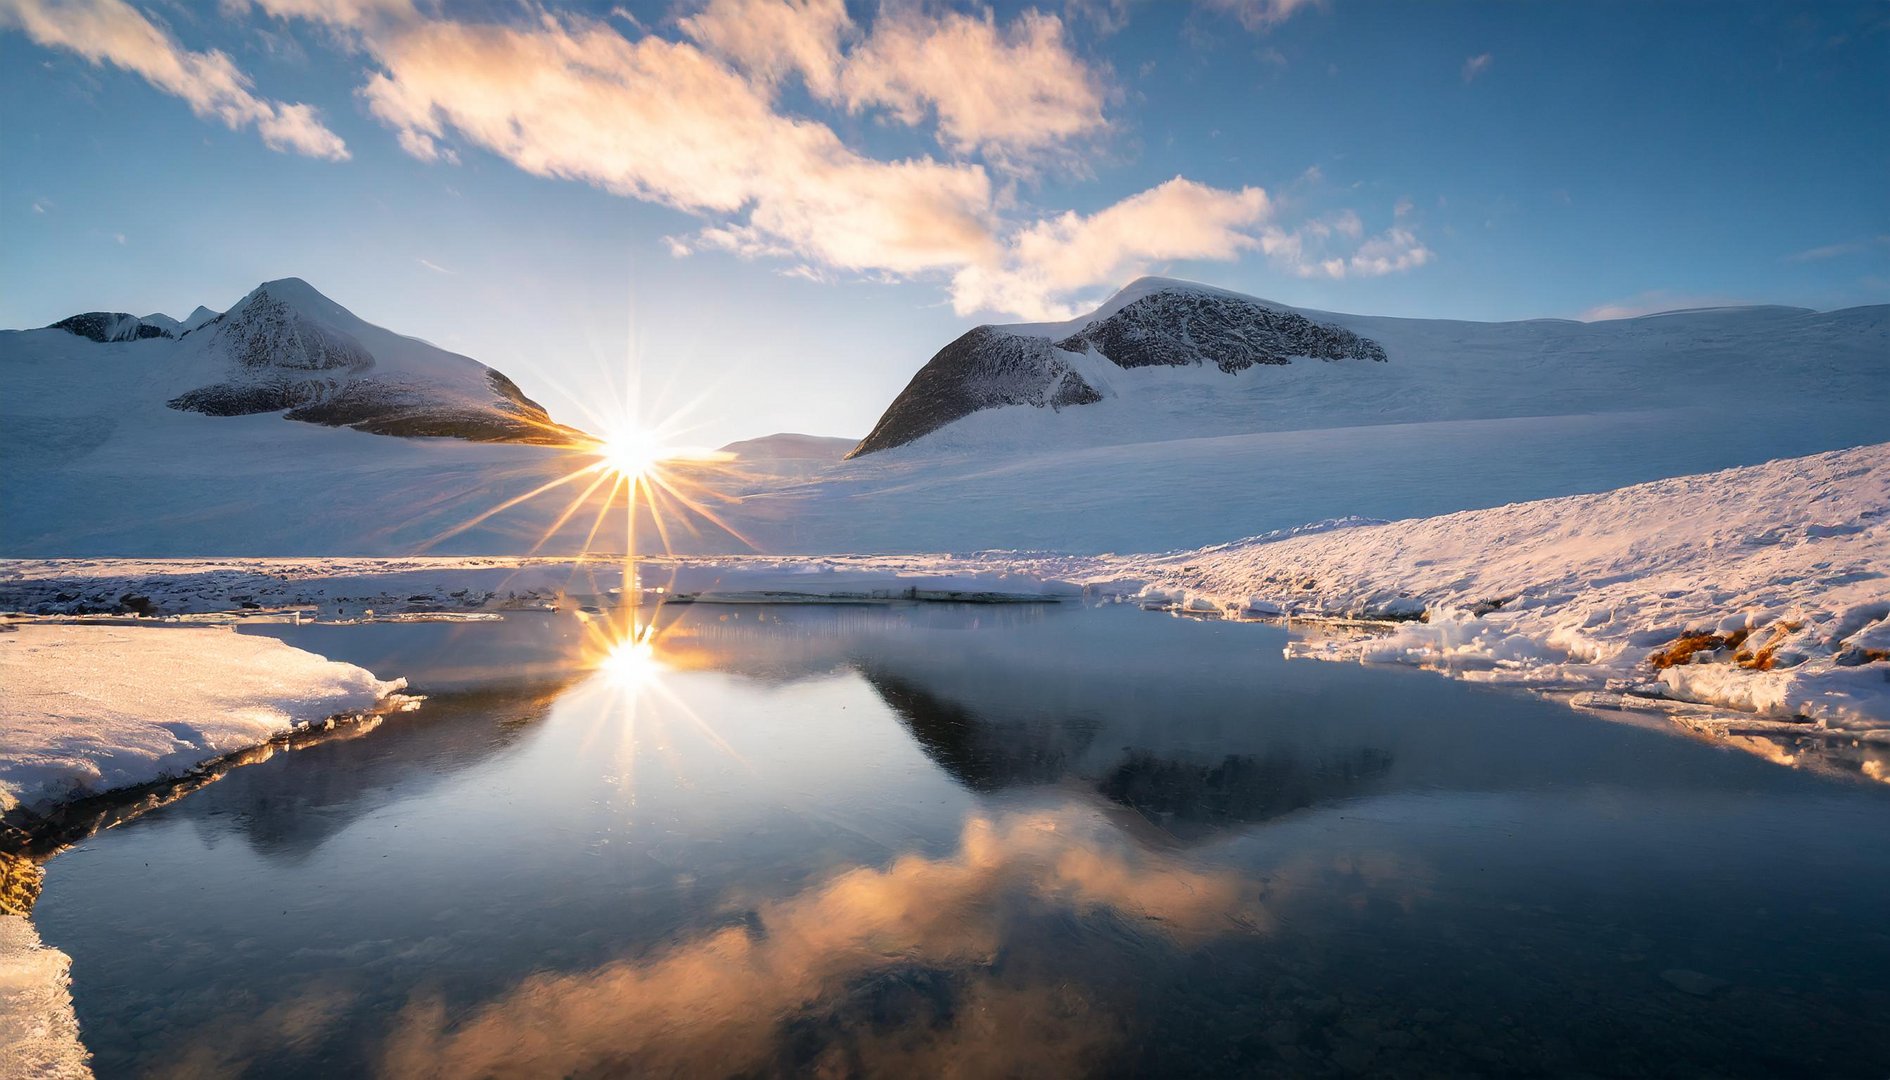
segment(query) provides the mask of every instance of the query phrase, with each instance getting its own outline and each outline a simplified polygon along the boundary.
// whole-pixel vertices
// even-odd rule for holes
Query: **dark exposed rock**
[[[50,325],[47,329],[59,329],[101,343],[173,337],[169,330],[143,321],[137,317],[124,312],[87,312],[61,320]]]
[[[329,385],[319,381],[232,382],[212,384],[180,395],[167,402],[169,408],[215,416],[237,416],[276,412],[294,408],[320,399]]]
[[[317,398],[294,407],[286,414],[288,419],[333,426],[345,426],[375,434],[416,437],[449,437],[477,441],[502,441],[553,444],[569,443],[576,433],[554,423],[539,405],[523,395],[509,379],[493,370],[486,377],[500,400],[454,401],[427,387],[366,377],[343,383]]]
[[[1387,361],[1383,346],[1348,330],[1233,295],[1178,286],[1154,291],[1058,341],[993,326],[979,326],[949,344],[924,365],[849,457],[902,446],[981,409],[1020,404],[1056,409],[1099,402],[1104,396],[1072,367],[1070,354],[1092,353],[1122,368],[1197,366],[1210,363],[1230,375],[1258,365],[1285,365],[1296,359]]]
[[[863,441],[850,453],[849,457],[902,445],[976,411],[1004,405],[1022,404],[1055,409],[1100,401],[1102,396],[1062,359],[1048,339],[1018,335],[994,326],[979,326],[942,348],[916,375]]]
[[[583,436],[557,424],[508,377],[461,357],[483,375],[486,392],[383,371],[370,350],[352,334],[310,315],[279,293],[314,292],[297,281],[264,285],[236,308],[205,323],[199,330],[215,335],[209,347],[227,357],[231,368],[229,379],[181,394],[167,402],[171,408],[222,417],[280,412],[289,420],[352,428],[373,434],[570,445]]]
[[[1185,366],[1211,362],[1230,374],[1260,364],[1283,365],[1298,357],[1326,360],[1356,359],[1383,362],[1388,359],[1381,345],[1335,325],[1316,323],[1295,312],[1279,310],[1236,297],[1183,290],[1163,290],[1142,298],[1057,343],[1057,347],[1073,353],[1093,349],[1120,367]]]

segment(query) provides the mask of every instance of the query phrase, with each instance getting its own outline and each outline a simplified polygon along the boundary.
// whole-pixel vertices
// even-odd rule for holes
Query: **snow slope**
[[[1016,405],[977,412],[893,453],[1013,453],[1022,449],[1160,441],[1175,437],[1690,407],[1751,412],[1769,403],[1787,407],[1803,399],[1839,404],[1858,392],[1881,404],[1883,376],[1890,371],[1890,305],[1821,313],[1787,306],[1705,309],[1591,323],[1557,320],[1492,323],[1372,317],[1293,308],[1188,282],[1147,277],[1131,284],[1096,312],[1067,323],[992,327],[1006,337],[1084,346],[1087,356],[1055,348],[1055,355],[1101,393],[1096,404],[1055,409]],[[1385,363],[1307,361],[1251,364],[1227,373],[1215,362],[1245,359],[1233,341],[1200,343],[1191,338],[1188,304],[1212,301],[1234,312],[1259,308],[1335,328],[1383,346]],[[1179,337],[1195,350],[1194,362],[1171,366],[1149,362],[1127,369],[1105,359],[1083,328],[1106,326],[1153,302],[1169,304]],[[1240,329],[1234,313],[1222,321]]]
[[[0,635],[0,682],[8,691],[0,700],[0,812],[22,807],[36,813],[63,801],[181,775],[207,762],[338,715],[367,711],[404,683],[381,681],[359,667],[333,662],[265,638],[240,635],[221,627],[143,627],[33,624],[15,626]]]
[[[1146,581],[1141,598],[1194,609],[1240,613],[1410,619],[1388,635],[1300,642],[1294,652],[1310,657],[1418,664],[1474,680],[1560,688],[1631,689],[1783,719],[1806,718],[1821,726],[1890,735],[1890,452],[1890,443],[1643,485],[1597,495],[1571,497],[1267,542],[1238,543],[1167,557],[1123,560],[1119,572]],[[1687,640],[1699,650],[1670,652],[1664,669],[1649,658]]]
[[[1092,417],[1087,407],[1127,394],[1159,401],[1176,385],[1216,383],[1209,396],[1225,395],[1233,385],[1221,380],[1179,379],[1183,372],[1213,370],[1230,377],[1258,366],[1288,366],[1298,361],[1385,361],[1381,345],[1333,323],[1316,322],[1291,309],[1216,289],[1166,279],[1145,278],[1131,284],[1091,316],[1063,325],[979,326],[950,343],[922,367],[852,454],[858,456],[906,446],[978,412],[997,409],[1075,410],[1086,424]],[[1157,378],[1126,377],[1119,392],[1116,377],[1151,368]],[[1032,424],[1027,413],[1014,419],[1027,429]]]
[[[199,308],[180,335],[102,342],[62,329],[0,332],[0,551],[216,552],[242,549],[407,551],[508,495],[528,490],[565,467],[568,454],[548,447],[447,438],[390,438],[363,430],[543,439],[545,418],[502,375],[476,362],[365,323],[297,279],[265,283],[222,316]],[[527,524],[509,520],[466,539],[472,550],[512,550]],[[314,422],[284,422],[291,403]],[[237,411],[270,406],[250,415],[209,415]]]
[[[1488,324],[1300,313],[1383,345],[1388,361],[1259,363],[1229,374],[1214,364],[1121,368],[1091,355],[1064,354],[1104,399],[1059,410],[1020,405],[978,411],[910,444],[838,463],[787,455],[771,436],[724,465],[677,465],[676,474],[738,501],[706,499],[742,538],[708,525],[669,529],[673,550],[693,554],[971,551],[1028,548],[1084,553],[1176,550],[1354,514],[1394,520],[1618,486],[1890,439],[1890,307],[1819,313],[1783,308],[1727,308],[1590,324],[1552,321]],[[0,339],[0,556],[296,556],[571,553],[582,550],[600,507],[596,495],[547,539],[578,486],[565,486],[480,521],[481,514],[590,463],[589,456],[540,447],[381,437],[261,416],[208,417],[162,405],[215,373],[174,378],[165,349],[216,331],[214,322],[180,339],[98,344],[63,333],[70,354],[18,347],[41,330]],[[1085,321],[1029,330],[1061,339],[1163,290],[1215,291],[1149,278]],[[590,550],[623,550],[622,511],[607,514]],[[648,515],[639,523],[638,551],[663,549]],[[350,334],[379,350],[378,338],[357,326]]]
[[[940,555],[650,560],[639,571],[643,588],[747,600],[767,594],[860,599],[967,594],[1058,599],[1077,591],[1209,614],[1424,620],[1299,643],[1295,653],[1320,658],[1415,664],[1473,680],[1591,693],[1629,692],[1727,709],[1890,741],[1890,442],[1610,491],[1404,521],[1336,520],[1243,541],[1163,555],[1092,556],[998,552]],[[616,563],[510,559],[346,560],[12,562],[0,568],[0,606],[66,612],[134,590],[166,612],[229,610],[239,601],[267,605],[312,604],[331,614],[550,605],[564,595],[599,596],[620,583]],[[1649,658],[1662,651],[1683,662],[1659,668]]]

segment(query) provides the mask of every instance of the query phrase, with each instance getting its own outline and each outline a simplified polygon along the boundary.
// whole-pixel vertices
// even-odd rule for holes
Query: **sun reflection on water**
[[[636,802],[636,773],[645,754],[653,752],[673,775],[684,777],[686,760],[678,745],[678,736],[691,732],[742,768],[753,772],[747,760],[671,685],[678,670],[664,658],[664,639],[675,633],[688,638],[681,617],[664,617],[662,604],[636,602],[642,594],[632,575],[623,594],[629,601],[614,608],[593,612],[579,608],[575,613],[583,628],[577,661],[591,675],[569,695],[573,710],[586,717],[577,752],[606,761],[627,801]]]

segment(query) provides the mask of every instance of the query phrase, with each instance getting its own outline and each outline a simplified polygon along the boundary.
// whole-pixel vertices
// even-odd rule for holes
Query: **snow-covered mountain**
[[[91,312],[63,319],[42,330],[7,333],[0,345],[6,356],[37,358],[75,368],[105,366],[127,355],[126,344],[150,342],[136,356],[144,378],[119,388],[119,395],[165,389],[169,408],[221,417],[279,413],[287,420],[346,427],[382,435],[454,437],[477,441],[565,443],[577,434],[556,424],[505,375],[475,361],[367,323],[299,279],[264,282],[221,315],[201,306],[182,322],[158,313],[140,318],[123,313]]]
[[[0,554],[178,554],[191,551],[270,553],[524,550],[550,520],[530,512],[454,532],[493,506],[589,459],[559,447],[582,435],[556,425],[505,376],[481,363],[364,322],[301,280],[265,282],[221,314],[202,306],[187,319],[92,312],[42,329],[0,332]]]
[[[1115,394],[1110,373],[1141,368],[1214,368],[1230,376],[1259,365],[1280,366],[1301,360],[1385,362],[1384,347],[1335,324],[1315,322],[1296,311],[1219,289],[1160,278],[1143,278],[1131,284],[1090,316],[1068,323],[976,327],[940,350],[917,374],[850,457],[905,445],[975,412],[1014,404],[1054,410],[1097,403]]]
[[[781,434],[727,447],[735,461],[679,470],[724,497],[692,496],[741,536],[672,510],[665,535],[640,518],[639,552],[896,552],[1031,548],[1083,553],[1187,549],[1355,515],[1390,521],[1584,492],[1890,440],[1890,305],[1821,313],[1784,307],[1725,308],[1588,324],[1558,320],[1487,324],[1301,311],[1196,285],[1147,278],[1085,318],[1059,325],[999,327],[960,340],[972,372],[1018,372],[1019,398],[982,403],[899,444],[840,461],[844,442]],[[183,322],[115,315],[94,320],[107,342],[55,328],[0,335],[0,557],[507,554],[623,550],[623,512],[570,504],[586,485],[571,483],[507,505],[595,460],[555,446],[370,435],[373,430],[433,431],[469,399],[481,424],[508,425],[513,404],[478,364],[361,322],[298,283],[270,283],[221,316],[201,311]],[[963,403],[979,383],[948,363],[933,368],[941,396],[905,395],[901,424],[881,423],[879,436],[930,424],[924,401]],[[172,407],[243,405],[253,393],[274,411],[220,416]],[[390,385],[420,384],[432,398],[419,408]]]
[[[1145,278],[1131,284],[1096,311],[1065,323],[978,327],[945,347],[913,379],[854,452],[856,457],[903,447],[901,454],[990,455],[1204,437],[1394,424],[1688,408],[1740,411],[1826,399],[1842,411],[1850,402],[1879,401],[1890,356],[1890,306],[1827,312],[1777,306],[1704,309],[1593,323],[1550,319],[1497,323],[1376,317],[1303,310],[1181,280]]]

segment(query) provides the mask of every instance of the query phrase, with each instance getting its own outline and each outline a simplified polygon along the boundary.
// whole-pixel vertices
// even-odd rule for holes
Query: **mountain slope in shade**
[[[299,279],[283,279],[261,285],[228,311],[187,332],[180,344],[197,366],[218,368],[219,379],[169,398],[169,407],[221,417],[280,412],[289,420],[349,427],[375,434],[461,438],[476,441],[568,443],[578,434],[555,423],[506,376],[475,361],[365,323]]]
[[[175,337],[176,323],[161,315],[148,316],[142,319],[122,312],[93,311],[72,316],[52,324],[45,329],[62,331],[100,343],[105,343]]]
[[[98,386],[93,392],[118,399],[160,393],[169,408],[219,417],[277,413],[290,420],[396,436],[450,437],[475,441],[570,444],[583,434],[557,424],[506,376],[471,359],[366,323],[299,279],[265,282],[222,315],[200,306],[183,322],[158,313],[141,318],[116,312],[90,312],[63,319],[43,329],[0,334],[0,358],[42,362],[80,382],[127,356],[126,347],[138,345],[137,361],[117,386]]]
[[[1057,410],[1102,402],[1110,395],[1097,361],[1119,370],[1213,366],[1229,376],[1259,365],[1284,366],[1298,359],[1387,361],[1384,347],[1339,326],[1314,322],[1298,312],[1225,291],[1167,279],[1141,278],[1092,315],[1069,325],[978,326],[943,348],[916,375],[850,457],[903,446],[977,411],[1014,404]]]

